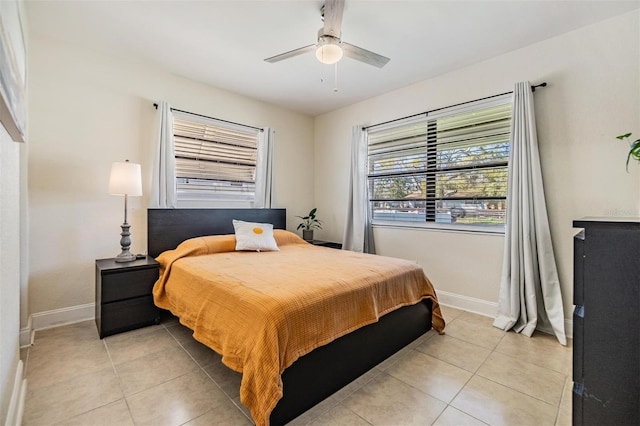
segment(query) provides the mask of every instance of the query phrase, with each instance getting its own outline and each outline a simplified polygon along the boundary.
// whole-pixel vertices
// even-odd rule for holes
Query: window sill
[[[487,235],[504,236],[505,232],[504,226],[497,226],[489,228],[479,226],[467,225],[454,225],[430,223],[393,222],[387,221],[374,221],[372,224],[373,227],[407,229],[416,229],[433,231],[463,233],[478,235]]]

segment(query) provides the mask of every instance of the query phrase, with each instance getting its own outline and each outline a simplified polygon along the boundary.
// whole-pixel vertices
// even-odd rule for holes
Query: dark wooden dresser
[[[573,425],[640,425],[640,218],[585,218],[573,222],[573,227],[582,229],[574,238],[574,290],[573,399]]]
[[[153,303],[152,288],[159,276],[159,263],[152,258],[147,256],[146,258],[124,263],[117,263],[112,259],[100,259],[96,261],[95,295],[96,299],[95,312],[95,319],[100,338],[160,322],[160,311]]]

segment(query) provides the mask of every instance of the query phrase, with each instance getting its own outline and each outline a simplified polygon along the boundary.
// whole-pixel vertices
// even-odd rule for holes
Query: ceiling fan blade
[[[326,0],[323,10],[324,22],[323,35],[330,35],[337,38],[341,38],[341,29],[344,6],[344,0]]]
[[[296,49],[277,55],[264,59],[265,62],[274,63],[286,59],[293,57],[309,52],[316,50],[316,45],[312,44],[301,48]]]
[[[353,59],[381,68],[385,66],[391,59],[359,47],[342,41],[341,45],[344,55]]]

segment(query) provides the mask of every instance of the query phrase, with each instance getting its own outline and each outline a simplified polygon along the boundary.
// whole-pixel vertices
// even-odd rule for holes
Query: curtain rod
[[[263,132],[265,130],[262,128],[260,128],[248,125],[226,120],[208,116],[191,112],[178,109],[174,108],[171,108],[172,111],[176,111],[197,116],[214,120],[230,124],[236,125],[253,129]],[[154,102],[153,106],[157,109],[158,108],[158,104]]]
[[[486,97],[473,100],[431,110],[403,117],[383,122],[361,128],[364,130],[382,125],[387,124],[406,119],[416,117],[423,115],[427,115],[430,113],[436,112],[441,110],[476,102],[493,98],[513,93],[513,91],[503,93]],[[546,87],[548,83],[544,82],[537,85],[530,86],[533,93],[537,87]]]

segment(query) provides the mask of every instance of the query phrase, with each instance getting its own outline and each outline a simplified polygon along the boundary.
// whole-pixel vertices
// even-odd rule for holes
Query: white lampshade
[[[142,196],[141,168],[140,164],[127,162],[114,162],[112,165],[109,183],[109,193],[115,195]]]
[[[325,64],[333,64],[338,62],[343,56],[343,52],[340,46],[332,40],[325,43],[327,44],[319,44],[319,45],[316,51],[316,56],[319,61]]]

